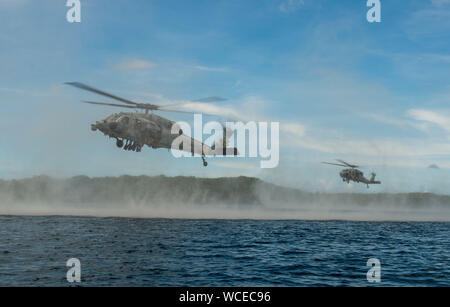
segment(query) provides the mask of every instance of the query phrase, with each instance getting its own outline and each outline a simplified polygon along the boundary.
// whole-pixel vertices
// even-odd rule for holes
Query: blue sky
[[[82,22],[71,24],[66,21],[65,1],[0,0],[0,102],[3,114],[0,153],[0,178],[20,178],[44,173],[56,176],[84,174],[91,176],[122,175],[188,175],[209,177],[246,175],[259,177],[276,183],[321,191],[366,191],[364,186],[343,185],[337,175],[338,169],[322,165],[321,161],[339,158],[367,166],[362,171],[376,171],[384,185],[372,188],[372,192],[426,191],[448,193],[450,182],[450,0],[382,0],[382,22],[370,24],[366,19],[367,6],[365,0],[191,0],[139,0],[130,1],[82,0]],[[139,154],[116,150],[113,141],[89,130],[90,124],[118,110],[80,104],[79,100],[104,99],[61,85],[67,81],[80,81],[138,101],[165,103],[215,95],[230,99],[213,107],[226,113],[233,109],[248,120],[280,121],[281,127],[280,167],[272,170],[261,170],[257,159],[210,159],[210,167],[204,169],[198,159],[177,160],[166,151],[146,149]],[[169,115],[172,119],[190,121],[185,115]],[[427,169],[430,164],[439,164],[440,170]]]

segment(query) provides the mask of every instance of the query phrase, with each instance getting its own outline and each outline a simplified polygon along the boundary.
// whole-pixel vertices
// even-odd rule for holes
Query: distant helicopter
[[[341,163],[339,164],[335,163],[323,162],[321,163],[332,165],[340,166],[344,167],[348,167],[348,168],[341,171],[340,175],[344,182],[350,183],[350,181],[353,181],[359,183],[366,183],[368,189],[370,184],[381,184],[381,181],[375,181],[376,173],[372,173],[371,176],[370,180],[364,177],[364,173],[357,169],[360,166],[350,164],[342,160],[338,159],[335,160]]]
[[[168,107],[182,105],[189,102],[161,106],[147,103],[137,103],[130,100],[119,97],[78,82],[67,82],[66,84],[84,90],[89,91],[121,102],[125,104],[116,104],[100,102],[84,101],[84,103],[145,110],[145,113],[136,112],[134,113],[122,113],[113,114],[106,118],[91,125],[91,131],[99,130],[105,135],[116,139],[116,143],[117,147],[130,151],[140,152],[145,144],[153,149],[163,148],[172,149],[175,138],[185,138],[178,148],[173,148],[174,149],[201,155],[205,168],[208,164],[205,158],[206,156],[227,155],[238,155],[237,148],[226,148],[228,139],[233,135],[233,131],[229,131],[229,129],[224,129],[223,137],[217,141],[214,145],[209,146],[191,137],[184,134],[180,128],[175,127],[176,134],[172,134],[173,128],[176,123],[168,119],[149,112],[158,111],[182,113],[194,114],[194,112],[166,109]],[[208,97],[192,101],[199,102],[207,102],[224,101],[225,99],[218,97]],[[191,144],[190,148],[183,148],[183,144]]]

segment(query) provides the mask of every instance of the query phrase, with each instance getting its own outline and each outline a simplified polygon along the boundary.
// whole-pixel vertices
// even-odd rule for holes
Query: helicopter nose
[[[98,121],[96,123],[91,125],[91,129],[92,131],[96,131],[98,130],[102,131],[102,130],[104,127],[104,122]]]

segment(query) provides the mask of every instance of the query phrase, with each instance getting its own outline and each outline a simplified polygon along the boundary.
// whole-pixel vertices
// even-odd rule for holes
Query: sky
[[[366,0],[114,0],[81,0],[81,23],[68,23],[66,19],[67,8],[64,0],[0,0],[0,104],[3,116],[0,122],[0,178],[7,179],[28,177],[42,174],[65,177],[83,174],[90,176],[150,175],[218,177],[223,176],[253,176],[282,185],[323,192],[430,192],[450,195],[450,0],[381,0],[381,23],[368,23]],[[238,115],[241,121],[280,122],[280,163],[276,169],[260,169],[260,159],[238,158],[208,159],[210,165],[204,169],[200,159],[176,159],[166,150],[145,149],[140,153],[118,151],[113,140],[90,130],[90,124],[120,110],[82,104],[82,100],[106,101],[101,97],[65,86],[67,81],[79,81],[136,101],[164,104],[215,95],[229,100],[213,104],[193,104],[183,107],[193,110],[214,111],[226,115]],[[383,184],[367,190],[364,185],[343,184],[338,175],[340,168],[321,164],[338,158],[361,165],[367,176],[374,170]],[[192,115],[162,114],[173,120],[192,121]],[[432,164],[438,165],[439,169],[427,168]]]

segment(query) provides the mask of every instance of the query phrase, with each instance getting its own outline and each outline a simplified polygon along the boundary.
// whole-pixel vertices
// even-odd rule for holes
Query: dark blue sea
[[[450,286],[450,223],[387,222],[301,221],[207,220],[141,219],[117,218],[59,217],[32,217],[0,216],[0,286],[72,286],[66,279],[66,261],[70,258],[78,258],[81,263],[81,282],[79,286],[417,286]],[[368,283],[366,274],[369,269],[366,265],[369,258],[378,258],[381,263],[381,283]]]

